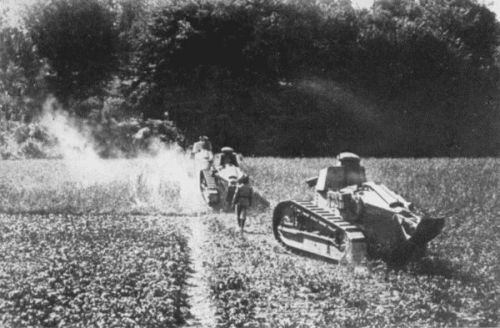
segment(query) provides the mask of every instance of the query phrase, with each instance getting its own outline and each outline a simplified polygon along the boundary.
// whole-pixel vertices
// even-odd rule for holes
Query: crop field
[[[334,158],[306,159],[246,158],[243,166],[260,195],[272,204],[269,209],[251,209],[244,235],[238,231],[233,214],[212,211],[201,203],[197,183],[189,173],[193,167],[187,159],[182,166],[150,159],[101,161],[95,165],[79,165],[60,160],[0,161],[0,326],[11,327],[372,327],[492,327],[500,325],[500,220],[500,159],[367,159],[363,161],[369,179],[383,183],[432,215],[444,215],[447,219],[443,232],[431,242],[426,256],[401,268],[392,268],[380,260],[372,259],[359,266],[342,266],[291,253],[276,243],[271,231],[272,207],[281,200],[310,198],[313,194],[303,181],[334,162]]]
[[[1,281],[0,290],[2,321],[3,325],[16,327],[37,326],[73,326],[78,327],[101,326],[105,327],[137,325],[151,327],[167,326],[183,321],[187,310],[185,287],[189,271],[186,240],[182,233],[172,224],[162,218],[148,217],[87,216],[55,215],[41,216],[2,215],[0,219],[1,231]]]

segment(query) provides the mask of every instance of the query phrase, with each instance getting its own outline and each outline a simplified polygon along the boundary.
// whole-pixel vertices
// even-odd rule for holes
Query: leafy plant
[[[187,297],[185,293],[186,279],[190,272],[187,245],[181,230],[163,222],[166,218],[118,216],[86,216],[54,215],[40,216],[0,215],[1,247],[2,252],[0,278],[0,323],[9,326],[32,326],[47,327],[62,326],[85,327],[92,326],[155,327],[173,326],[182,323],[188,314]]]
[[[384,183],[421,207],[436,215],[444,214],[448,217],[443,233],[430,244],[428,255],[402,269],[394,270],[382,262],[371,260],[363,267],[347,267],[335,265],[289,253],[273,241],[269,213],[251,215],[247,235],[243,236],[233,227],[229,218],[214,219],[211,228],[212,235],[210,259],[213,292],[220,315],[220,326],[266,325],[280,327],[351,327],[478,326],[494,326],[498,324],[498,248],[495,216],[500,206],[494,192],[498,187],[498,159],[368,159],[364,161],[370,179]],[[303,181],[316,173],[319,168],[332,164],[333,158],[312,159],[246,158],[245,162],[256,186],[275,205],[279,200],[308,198],[312,195]],[[228,295],[216,287],[236,277],[243,287]],[[253,305],[248,316],[237,321],[230,313],[238,313],[240,301]]]

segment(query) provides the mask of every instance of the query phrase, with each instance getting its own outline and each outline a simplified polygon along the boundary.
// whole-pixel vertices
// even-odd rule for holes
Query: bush
[[[118,121],[113,118],[108,118],[95,120],[91,118],[86,120],[80,120],[78,124],[91,131],[86,136],[97,154],[104,158],[131,157],[147,153],[152,154],[158,150],[156,146],[162,143],[166,145],[173,144],[181,144],[185,141],[179,130],[171,120],[161,120],[129,118]],[[39,123],[33,123],[27,124],[16,121],[2,122],[2,129],[0,129],[0,155],[2,159],[52,158],[59,158],[63,155],[57,144],[57,136],[51,135],[46,126]],[[71,127],[78,132],[78,126]]]
[[[42,158],[54,157],[58,155],[55,149],[55,141],[54,137],[49,135],[45,129],[39,124],[32,123],[30,124],[26,124],[16,121],[9,121],[1,123],[3,127],[0,131],[0,158],[5,159]]]
[[[112,117],[97,124],[93,125],[92,136],[95,142],[95,148],[100,156],[105,158],[116,157],[134,157],[140,154],[148,153],[152,154],[159,149],[154,149],[158,142],[166,145],[171,144],[183,144],[183,138],[179,130],[172,121],[167,120],[151,119],[142,120],[135,118],[129,118],[122,121],[116,121]]]

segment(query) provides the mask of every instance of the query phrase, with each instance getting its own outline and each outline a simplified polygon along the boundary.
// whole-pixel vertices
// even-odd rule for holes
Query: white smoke
[[[135,184],[141,186],[145,186],[151,196],[147,201],[156,208],[168,208],[168,200],[163,196],[165,190],[175,186],[177,192],[178,202],[177,204],[184,214],[190,214],[202,212],[206,210],[206,208],[201,197],[198,182],[195,178],[197,175],[190,171],[191,168],[189,156],[177,145],[166,145],[157,139],[151,145],[150,150],[154,155],[147,153],[143,154],[139,159],[142,163],[138,178],[142,182]]]
[[[101,188],[110,190],[109,186],[120,185],[124,192],[131,194],[131,205],[141,211],[181,212],[185,214],[194,214],[206,210],[199,191],[198,182],[194,179],[196,175],[190,172],[192,166],[188,157],[178,145],[167,145],[157,140],[151,143],[150,149],[134,159],[103,159],[97,154],[95,143],[91,136],[91,127],[85,125],[82,121],[71,117],[59,108],[55,100],[51,99],[44,104],[44,111],[40,122],[47,132],[57,140],[57,150],[61,155],[67,169],[67,179],[77,183],[82,189],[89,188]]]
[[[99,157],[93,147],[93,141],[88,130],[76,127],[76,119],[70,118],[68,114],[59,108],[55,99],[50,97],[43,105],[43,114],[39,123],[45,127],[50,135],[56,138],[57,144],[57,152],[60,153],[66,163],[72,177],[84,184],[102,181],[102,173],[107,172],[102,167],[104,163]]]

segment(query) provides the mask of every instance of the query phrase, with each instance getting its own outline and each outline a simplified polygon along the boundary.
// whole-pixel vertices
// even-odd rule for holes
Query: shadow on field
[[[260,211],[264,211],[270,207],[270,202],[258,191],[254,190],[253,197],[253,202],[254,202],[253,206],[256,210]]]
[[[269,234],[264,231],[259,231],[245,230],[245,234],[250,235],[266,235]]]
[[[162,211],[148,210],[144,211],[140,210],[118,211],[110,210],[112,211],[80,211],[72,209],[57,209],[53,210],[49,209],[40,209],[26,210],[22,209],[16,210],[9,209],[5,210],[0,208],[0,214],[15,215],[39,215],[43,216],[54,215],[71,215],[75,216],[94,215],[98,216],[103,215],[123,215],[138,216],[159,215],[169,217],[190,217],[194,214],[184,213],[180,213],[176,211]]]
[[[446,259],[434,257],[425,257],[416,262],[412,263],[410,270],[416,274],[420,275],[439,276],[449,279],[456,279],[461,281],[465,283],[473,281],[478,279],[480,277],[474,277],[471,273],[463,272],[460,267],[450,261]]]
[[[253,203],[250,210],[257,212],[262,212],[267,210],[270,206],[270,202],[263,196],[262,196],[260,192],[254,190],[252,197]],[[210,208],[216,212],[223,213],[230,213],[234,212],[234,207],[232,207],[229,200],[223,200],[216,204],[210,206]]]
[[[457,274],[456,269],[458,268],[453,268],[453,264],[449,260],[437,258],[432,257],[432,258],[427,257],[420,260],[412,264],[411,270],[415,273],[421,275],[441,276],[447,278],[452,278]]]
[[[296,249],[293,249],[285,246],[281,244],[276,240],[274,241],[277,243],[284,254],[288,254],[292,256],[296,256],[304,258],[311,260],[318,261],[335,265],[339,265],[341,264],[337,261],[312,253]]]

